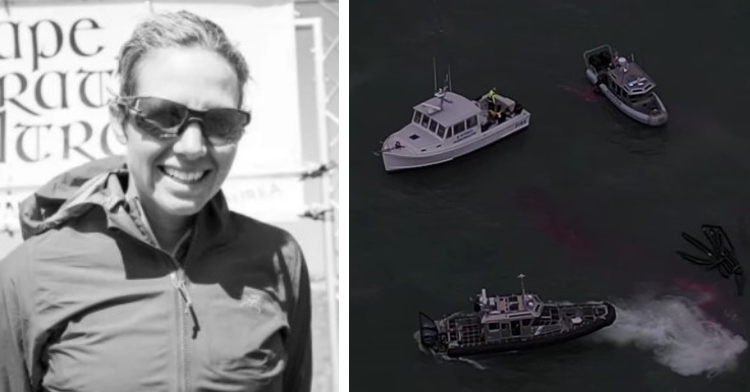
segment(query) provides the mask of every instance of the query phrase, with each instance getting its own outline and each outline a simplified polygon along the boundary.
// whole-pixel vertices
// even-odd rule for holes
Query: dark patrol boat
[[[636,62],[631,54],[631,61],[619,55],[607,44],[586,51],[583,56],[586,66],[586,76],[591,83],[596,86],[606,98],[622,112],[633,119],[647,125],[658,126],[665,124],[668,119],[667,111],[663,103],[655,91],[656,83]]]
[[[420,311],[420,338],[422,345],[436,353],[444,353],[451,357],[518,351],[567,341],[587,335],[613,324],[616,318],[615,308],[612,304],[600,301],[575,304],[567,303],[542,302],[538,295],[525,292],[522,281],[522,294],[488,296],[485,289],[470,299],[474,304],[474,311],[461,311],[437,320],[432,319]],[[524,275],[518,275],[523,280]]]

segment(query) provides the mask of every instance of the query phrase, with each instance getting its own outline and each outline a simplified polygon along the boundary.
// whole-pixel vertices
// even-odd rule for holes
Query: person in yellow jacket
[[[494,87],[488,92],[487,97],[488,103],[488,107],[490,111],[497,111],[498,107],[497,105],[497,101],[498,93],[497,95],[496,90]]]
[[[496,92],[496,88],[493,87],[489,92],[488,95],[488,99],[494,104],[496,104],[496,98],[498,95]]]

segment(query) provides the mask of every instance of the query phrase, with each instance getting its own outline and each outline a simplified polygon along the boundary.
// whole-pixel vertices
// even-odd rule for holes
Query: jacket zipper
[[[179,349],[182,362],[182,366],[181,379],[182,391],[187,392],[191,390],[190,385],[190,360],[189,351],[187,347],[187,339],[188,322],[186,314],[190,314],[193,320],[193,337],[194,339],[199,329],[200,329],[192,303],[184,270],[174,258],[170,255],[170,261],[175,269],[170,275],[173,285],[176,289],[175,293],[176,303],[178,310],[178,322],[180,346]],[[183,297],[181,302],[179,297]]]
[[[187,378],[187,369],[185,366],[186,351],[184,321],[185,319],[183,309],[178,291],[180,286],[176,270],[169,274],[172,284],[177,290],[174,291],[174,301],[177,313],[178,344],[178,356],[179,360],[177,372],[178,390],[182,392],[187,392],[186,380]]]
[[[197,317],[192,304],[192,300],[187,285],[187,281],[184,270],[177,260],[170,254],[150,243],[143,242],[148,246],[167,256],[170,260],[169,265],[173,269],[170,275],[170,279],[175,290],[175,305],[177,308],[178,320],[177,324],[178,330],[179,344],[178,351],[181,362],[178,366],[178,383],[182,392],[190,392],[189,373],[189,353],[187,347],[187,323],[186,312],[191,314],[193,322],[193,337],[195,337],[200,328]]]
[[[180,356],[182,370],[178,364],[178,382],[181,386],[181,391],[186,392],[190,392],[189,373],[189,355],[187,347],[187,321],[185,314],[190,313],[193,323],[193,338],[195,338],[200,328],[196,314],[192,305],[192,301],[187,286],[187,281],[184,270],[177,260],[170,254],[157,246],[149,240],[143,241],[124,230],[121,231],[142,242],[148,246],[167,256],[173,269],[170,275],[173,287],[176,288],[175,299],[178,316],[178,334],[180,342],[178,349]],[[182,297],[182,301],[185,305],[180,305],[180,297]]]

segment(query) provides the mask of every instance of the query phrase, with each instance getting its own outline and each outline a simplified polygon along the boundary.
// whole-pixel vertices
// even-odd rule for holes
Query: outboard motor
[[[428,316],[420,311],[419,317],[420,319],[420,340],[423,345],[428,348],[431,348],[435,346],[439,343],[439,332],[436,323]]]

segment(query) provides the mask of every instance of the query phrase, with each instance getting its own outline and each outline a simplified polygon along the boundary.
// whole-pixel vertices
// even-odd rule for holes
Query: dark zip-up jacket
[[[124,195],[127,171],[120,156],[90,163],[55,178],[22,204],[23,243],[0,262],[0,392],[55,391],[95,392],[184,391],[268,391],[301,392],[311,390],[311,316],[309,279],[304,259],[297,242],[285,231],[229,211],[221,192],[198,213],[186,251],[173,255],[158,248],[144,226],[135,204]]]

